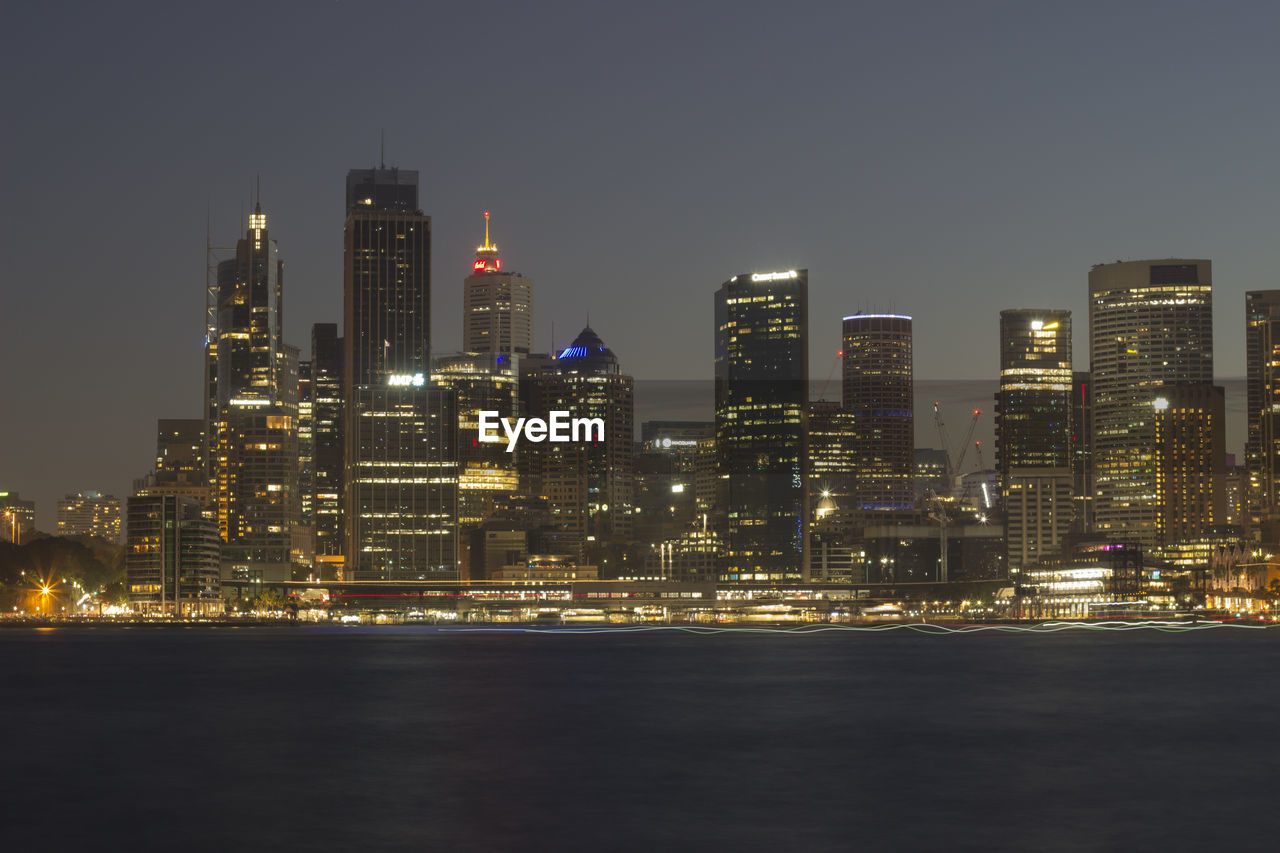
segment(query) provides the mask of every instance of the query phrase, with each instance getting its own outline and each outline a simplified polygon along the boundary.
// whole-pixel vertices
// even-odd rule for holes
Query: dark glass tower
[[[419,209],[417,171],[382,168],[350,171],[347,178],[344,269],[345,508],[345,577],[360,580],[455,577],[456,461],[451,461],[457,426],[447,392],[430,389],[430,279],[431,219]]]
[[[911,510],[914,506],[914,400],[912,318],[906,315],[886,314],[856,314],[843,317],[843,407],[852,417],[860,453],[848,509],[860,511],[891,511]]]
[[[716,573],[721,581],[808,580],[809,569],[808,548],[809,501],[808,482],[807,407],[808,386],[807,269],[736,275],[720,287],[715,296],[715,429],[717,481],[717,523],[727,549]]]
[[[1246,424],[1247,428],[1246,461],[1248,481],[1248,527],[1261,533],[1268,545],[1275,545],[1280,527],[1280,409],[1280,330],[1280,290],[1246,292],[1246,375],[1247,397]]]
[[[343,468],[343,340],[337,333],[337,325],[332,322],[313,325],[311,355],[312,387],[312,514],[315,531],[315,551],[323,579],[332,579],[340,568],[344,545],[342,520]]]

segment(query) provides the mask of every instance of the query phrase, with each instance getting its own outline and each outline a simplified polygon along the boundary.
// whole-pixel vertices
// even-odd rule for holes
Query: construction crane
[[[952,464],[951,444],[942,415],[939,401],[934,401],[935,422],[946,459],[947,475],[953,498],[958,489],[963,477],[961,470],[971,442],[978,448],[979,459],[981,460],[980,442],[973,441],[973,436],[981,413],[981,409],[974,409],[958,458]]]

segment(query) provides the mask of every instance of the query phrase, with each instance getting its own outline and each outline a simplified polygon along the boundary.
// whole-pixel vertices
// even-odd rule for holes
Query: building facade
[[[443,579],[456,577],[456,461],[451,458],[457,436],[451,395],[430,388],[430,289],[431,221],[418,206],[418,172],[391,167],[348,172],[344,234],[344,506],[344,579]]]
[[[912,320],[911,316],[891,314],[855,314],[843,318],[842,393],[844,409],[852,415],[860,457],[855,475],[849,509],[860,511],[902,511],[914,508],[914,398]]]
[[[317,567],[322,580],[336,578],[341,574],[343,549],[345,544],[343,525],[344,439],[343,372],[343,338],[337,334],[337,323],[320,323],[312,326],[311,361],[311,430],[312,452],[311,479],[311,505]]]
[[[1176,385],[1158,389],[1152,403],[1155,426],[1155,442],[1158,545],[1169,546],[1196,540],[1210,529],[1226,523],[1227,511],[1225,496],[1225,400],[1223,387],[1210,385]]]
[[[1170,385],[1205,385],[1213,382],[1212,331],[1212,272],[1209,260],[1168,259],[1095,265],[1089,273],[1091,399],[1093,422],[1092,461],[1094,530],[1113,539],[1148,547],[1157,544],[1157,473],[1155,453],[1155,410],[1152,405],[1157,389]]]
[[[506,356],[529,355],[533,349],[533,280],[518,273],[503,270],[497,245],[490,242],[488,210],[485,215],[485,243],[477,248],[472,274],[465,279],[463,298],[463,339],[465,352]]]
[[[216,381],[211,395],[216,418],[205,431],[211,450],[210,464],[212,500],[222,542],[223,577],[262,582],[289,581],[294,574],[301,503],[298,455],[298,358],[296,348],[287,347],[283,340],[283,290],[284,268],[276,241],[271,238],[267,218],[259,203],[249,218],[249,229],[237,243],[235,257],[217,264]]]
[[[807,269],[740,274],[725,282],[715,294],[715,426],[717,491],[715,528],[724,548],[717,579],[724,582],[807,580],[809,575],[808,361]]]
[[[1000,495],[1006,510],[1006,536],[1009,572],[1016,573],[1061,548],[1073,519],[1072,396],[1073,391],[1071,314],[1068,310],[1012,309],[1000,312],[1000,388],[996,395],[995,439]]]
[[[131,605],[140,612],[161,615],[192,616],[217,614],[223,610],[220,587],[220,536],[215,523],[203,517],[199,503],[195,500],[172,495],[135,495],[128,499],[125,561],[127,591]]]
[[[122,526],[120,500],[114,496],[91,491],[74,494],[70,494],[57,502],[57,529],[60,536],[92,536],[114,543],[119,543]]]
[[[1248,291],[1245,298],[1246,388],[1246,437],[1245,464],[1248,480],[1246,495],[1247,527],[1258,534],[1269,547],[1280,543],[1280,290]]]

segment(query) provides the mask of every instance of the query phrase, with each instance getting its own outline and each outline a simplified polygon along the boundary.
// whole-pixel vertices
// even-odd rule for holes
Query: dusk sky
[[[517,4],[482,3],[101,4],[73,10],[23,3],[9,10],[3,64],[5,87],[4,296],[0,309],[0,487],[37,500],[41,528],[53,527],[53,500],[71,490],[98,489],[122,496],[153,464],[156,418],[200,416],[206,217],[211,214],[215,244],[234,244],[255,178],[285,266],[286,339],[308,353],[311,323],[341,320],[343,195],[346,170],[376,166],[384,128],[387,164],[421,171],[421,204],[433,222],[433,350],[459,347],[461,287],[488,208],[505,267],[534,277],[537,348],[567,344],[587,318],[630,373],[645,380],[712,376],[712,294],[724,279],[747,270],[809,268],[811,375],[823,379],[838,348],[842,314],[883,308],[913,314],[917,379],[995,379],[1000,308],[1061,306],[1074,312],[1076,367],[1088,368],[1087,273],[1093,263],[1174,256],[1213,259],[1215,287],[1217,375],[1243,375],[1243,293],[1280,285],[1279,113],[1274,106],[1279,12],[1267,4],[1017,2]]]

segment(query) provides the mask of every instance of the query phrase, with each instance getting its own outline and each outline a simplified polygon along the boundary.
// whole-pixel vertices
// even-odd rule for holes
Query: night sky
[[[488,208],[505,266],[535,278],[537,347],[566,344],[587,319],[637,378],[710,377],[712,370],[712,294],[722,281],[745,270],[809,268],[811,374],[823,378],[839,345],[839,317],[863,308],[914,313],[917,378],[987,379],[996,376],[1000,308],[1061,307],[1074,311],[1076,366],[1087,368],[1086,274],[1094,262],[1176,256],[1214,260],[1217,375],[1243,374],[1243,292],[1277,285],[1280,222],[1277,10],[1265,4],[954,2],[916,3],[492,3],[84,4],[76,9],[21,3],[7,12],[4,50],[4,285],[0,313],[0,487],[37,500],[41,528],[52,529],[56,497],[94,488],[123,496],[153,462],[156,418],[200,416],[206,215],[218,244],[234,244],[255,178],[285,265],[286,340],[308,352],[311,323],[340,320],[344,173],[377,164],[383,128],[387,163],[421,171],[421,204],[434,221],[433,349],[446,353],[460,345],[460,290]]]

